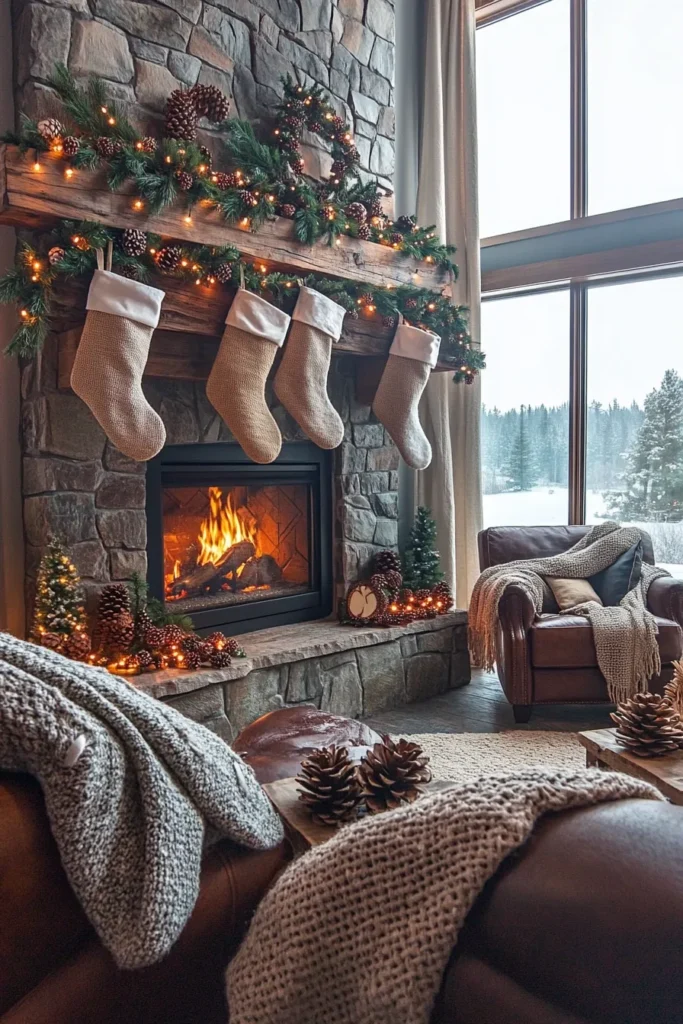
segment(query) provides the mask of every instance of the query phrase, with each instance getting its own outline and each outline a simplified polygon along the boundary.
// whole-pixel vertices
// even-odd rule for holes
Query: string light
[[[183,219],[185,223],[185,224],[190,225],[192,224],[192,217],[188,214],[186,215],[185,215]]]
[[[75,171],[71,168],[67,168],[64,173],[65,173],[65,177],[70,180],[73,176]]]
[[[35,161],[33,165],[33,170],[36,172],[40,172],[42,168],[41,169],[41,164],[37,161]]]
[[[114,117],[109,117],[108,119],[108,123],[111,127],[112,126],[116,124],[116,121]]]
[[[143,148],[143,142],[139,139],[135,144],[135,146],[136,150],[141,151]]]
[[[63,149],[63,146],[61,142],[55,142],[52,147],[52,152],[58,154],[62,153]]]
[[[249,225],[249,217],[245,217],[240,221],[240,225],[243,227],[248,227]]]
[[[172,162],[172,158],[169,154],[165,157],[165,161],[167,164],[171,164]]]
[[[184,260],[181,260],[181,267],[183,267],[183,268],[188,266],[188,262],[186,259],[182,259]]]
[[[32,266],[35,271],[39,271],[41,269],[41,265],[40,261],[36,260],[32,262]]]
[[[133,203],[133,209],[137,211],[141,211],[144,207],[144,202],[140,199],[136,199]]]

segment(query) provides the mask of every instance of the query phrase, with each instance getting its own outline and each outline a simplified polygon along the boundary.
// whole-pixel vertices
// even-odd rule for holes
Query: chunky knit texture
[[[475,585],[469,606],[469,640],[473,664],[491,670],[495,664],[498,629],[498,605],[507,587],[514,583],[527,593],[538,615],[542,611],[544,592],[544,577],[587,579],[613,564],[617,558],[641,539],[641,532],[635,527],[621,528],[616,522],[606,522],[592,528],[577,544],[562,554],[538,559],[518,560],[490,567],[482,572]],[[640,691],[647,690],[650,679],[661,671],[661,661],[657,639],[657,625],[654,617],[647,609],[647,596],[650,585],[656,579],[671,574],[644,562],[639,584],[625,595],[618,607],[606,607],[590,602],[571,609],[573,613],[586,615],[592,626],[599,668],[605,678],[610,698],[615,704]]]
[[[74,662],[43,648],[0,633],[0,768],[33,774],[41,783],[52,830],[70,883],[101,940],[121,968],[138,968],[157,962],[167,954],[183,928],[196,902],[203,847],[223,836],[252,849],[272,848],[282,839],[282,826],[251,770],[219,737],[104,670]]]
[[[327,391],[327,382],[333,343],[332,337],[319,328],[300,321],[295,318],[292,322],[282,359],[274,380],[274,390],[283,405],[309,438],[322,449],[334,449],[341,444],[344,434],[344,424],[329,399]]]
[[[76,394],[86,403],[113,445],[130,458],[144,462],[155,456],[164,445],[166,434],[162,420],[149,404],[143,393],[141,384],[143,372],[146,365],[153,328],[130,319],[89,309],[71,374],[71,385]]]
[[[419,401],[430,376],[430,366],[425,362],[390,354],[383,372],[373,404],[373,411],[379,420],[386,428],[404,460],[411,468],[421,470],[429,466],[432,456],[430,443],[421,425],[418,411]]]
[[[266,381],[279,347],[272,341],[226,323],[220,347],[208,380],[206,390],[208,397],[250,459],[259,464],[272,463],[280,453],[282,440],[279,428],[268,407],[265,396]]]
[[[424,1024],[428,1022],[447,962],[465,918],[484,885],[508,855],[526,841],[541,815],[623,798],[662,799],[654,788],[634,779],[593,769],[569,773],[546,774],[531,771],[511,776],[479,780],[346,828],[290,866],[258,908],[247,937],[227,972],[231,1024]]]

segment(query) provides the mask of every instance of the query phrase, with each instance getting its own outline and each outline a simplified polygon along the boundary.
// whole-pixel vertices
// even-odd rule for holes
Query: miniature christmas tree
[[[37,582],[32,638],[37,643],[76,658],[85,657],[90,647],[87,630],[87,621],[80,594],[80,579],[75,566],[56,541],[52,540],[41,560]]]
[[[429,509],[420,505],[417,510],[414,524],[411,530],[409,540],[403,555],[403,585],[413,591],[430,588],[443,579],[444,575],[440,568],[438,551],[435,547],[436,537],[436,525]]]

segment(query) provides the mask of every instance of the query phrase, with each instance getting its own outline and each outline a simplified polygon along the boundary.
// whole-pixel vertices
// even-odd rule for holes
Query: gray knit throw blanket
[[[168,953],[183,928],[197,900],[202,853],[206,844],[224,836],[248,848],[273,848],[283,837],[281,823],[249,767],[216,735],[102,669],[76,663],[43,648],[0,634],[0,768],[35,775],[42,787],[51,827],[69,881],[104,946],[108,948],[120,968],[138,968],[157,962]]]
[[[507,587],[513,583],[526,591],[537,613],[542,611],[545,585],[543,577],[586,579],[612,565],[617,558],[641,539],[641,531],[633,527],[623,528],[614,522],[606,522],[592,528],[577,544],[562,554],[538,559],[518,560],[488,568],[481,573],[474,587],[469,608],[469,642],[473,665],[491,670],[495,663],[498,632],[498,605]],[[610,701],[617,703],[638,692],[647,690],[649,680],[661,671],[661,662],[657,638],[658,628],[654,617],[647,609],[647,593],[653,580],[670,574],[643,561],[640,583],[623,598],[619,607],[603,607],[592,601],[578,606],[571,612],[586,615],[592,626],[599,668],[606,680]]]
[[[289,867],[259,905],[246,938],[227,972],[230,1024],[428,1024],[447,963],[461,927],[483,886],[509,854],[526,841],[541,815],[623,798],[662,799],[652,786],[619,774],[586,769],[573,773],[546,774],[533,771],[476,781],[344,828],[327,843],[309,852]]]

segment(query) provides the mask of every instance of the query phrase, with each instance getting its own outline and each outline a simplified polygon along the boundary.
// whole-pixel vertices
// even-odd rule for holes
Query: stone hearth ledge
[[[434,619],[420,620],[407,625],[391,627],[357,627],[342,625],[336,620],[329,619],[271,628],[234,637],[245,651],[245,658],[234,658],[230,666],[219,669],[201,669],[196,671],[168,670],[147,673],[135,678],[133,685],[159,699],[189,693],[195,690],[243,678],[253,671],[388,643],[396,640],[459,626],[467,626],[467,611],[455,610]]]

